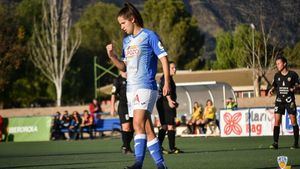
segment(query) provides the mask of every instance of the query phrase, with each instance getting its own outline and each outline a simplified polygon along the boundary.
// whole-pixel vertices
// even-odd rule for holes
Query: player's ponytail
[[[131,4],[131,3],[127,2],[123,5],[125,6],[119,11],[118,16],[119,17],[121,16],[125,18],[125,19],[129,19],[133,17],[135,20],[135,22],[138,26],[143,27],[144,27],[144,25],[142,17],[138,10]]]

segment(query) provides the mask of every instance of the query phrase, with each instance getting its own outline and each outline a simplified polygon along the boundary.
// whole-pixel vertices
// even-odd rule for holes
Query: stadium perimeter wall
[[[83,112],[83,110],[87,109],[88,111],[88,105],[84,105],[80,106],[75,106],[57,107],[53,107],[33,108],[29,108],[9,109],[1,109],[0,111],[0,115],[3,117],[10,117],[31,116],[46,116],[53,115],[58,111],[62,112],[66,110],[68,110],[70,114],[74,111],[78,111],[79,113]],[[273,107],[274,103],[275,97],[261,97],[259,98],[239,98],[237,99],[239,108],[240,107],[246,108],[251,107]],[[104,113],[105,112],[109,112],[110,110],[110,102],[108,101],[106,102],[102,102],[101,107]],[[297,106],[300,106],[300,95],[296,95],[296,100]]]

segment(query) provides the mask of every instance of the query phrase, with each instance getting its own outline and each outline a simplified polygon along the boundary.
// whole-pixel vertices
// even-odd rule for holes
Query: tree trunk
[[[261,96],[260,93],[260,79],[261,79],[259,75],[256,74],[254,77],[253,83],[254,89],[254,97],[260,97]]]
[[[62,81],[59,81],[55,83],[56,93],[57,98],[56,99],[56,106],[59,107],[61,106],[61,102],[62,88]]]

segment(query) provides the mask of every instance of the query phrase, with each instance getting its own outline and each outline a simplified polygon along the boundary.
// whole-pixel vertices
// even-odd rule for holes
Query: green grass
[[[288,156],[289,160],[288,164],[294,166],[291,168],[300,168],[300,149],[294,150],[289,149],[293,141],[293,137],[280,137],[280,148],[277,150],[271,150],[267,148],[272,142],[272,137],[255,137],[233,138],[207,137],[189,138],[177,138],[177,146],[186,152],[182,154],[164,155],[169,169],[198,169],[202,168],[209,169],[218,169],[222,168],[227,169],[254,168],[277,168],[277,156],[282,155]],[[132,164],[134,160],[133,156],[120,154],[120,140],[117,138],[105,138],[102,139],[75,141],[28,142],[18,143],[0,143],[0,168],[19,168],[50,169],[54,168],[67,169],[87,169],[91,168],[108,169],[122,169],[124,166]],[[144,169],[155,169],[154,162],[147,153],[144,165]],[[167,148],[168,139],[166,138],[164,147]]]

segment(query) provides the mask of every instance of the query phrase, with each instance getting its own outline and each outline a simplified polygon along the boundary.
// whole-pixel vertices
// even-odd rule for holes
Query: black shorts
[[[119,103],[118,109],[118,113],[120,121],[121,124],[129,122],[131,123],[132,122],[132,118],[130,117],[129,117],[127,104],[125,104]]]
[[[297,111],[295,101],[293,101],[289,103],[283,102],[275,102],[275,106],[274,111],[275,113],[283,115],[285,114],[285,111],[286,109],[288,114],[296,115],[297,113]]]
[[[156,105],[159,116],[160,121],[161,125],[175,125],[176,112],[176,108],[170,108],[168,104],[168,101],[164,99],[161,98],[157,100]]]

